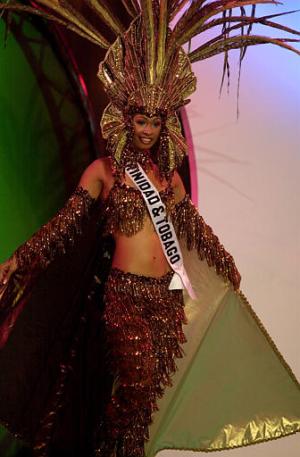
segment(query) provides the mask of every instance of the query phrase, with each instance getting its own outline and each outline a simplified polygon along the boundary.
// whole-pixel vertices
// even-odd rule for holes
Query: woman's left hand
[[[0,288],[4,287],[7,283],[13,273],[16,271],[17,267],[17,261],[14,255],[7,260],[0,265]]]

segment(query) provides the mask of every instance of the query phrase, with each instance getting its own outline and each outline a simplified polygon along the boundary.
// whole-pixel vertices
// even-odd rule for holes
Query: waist
[[[134,297],[141,296],[150,298],[150,296],[156,297],[157,299],[166,297],[165,295],[176,291],[170,291],[169,287],[173,274],[172,270],[162,276],[158,277],[145,276],[145,275],[122,271],[121,269],[113,267],[111,270],[106,283],[106,289],[114,290],[114,292],[120,294],[121,293],[129,294]]]
[[[112,266],[124,271],[129,271],[147,276],[156,277],[162,276],[170,270],[170,268],[161,246],[160,241],[153,229],[151,234],[146,229],[131,237],[121,236],[115,236],[115,249],[113,259]]]

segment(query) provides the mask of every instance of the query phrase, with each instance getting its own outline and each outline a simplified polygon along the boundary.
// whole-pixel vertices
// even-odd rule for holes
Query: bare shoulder
[[[108,176],[112,176],[113,172],[112,161],[111,157],[101,157],[103,158],[99,158],[94,162],[98,162],[98,165],[100,173],[102,173],[103,179],[104,179]]]
[[[111,173],[111,159],[107,157],[102,157],[95,160],[88,166],[84,172],[84,175],[92,176],[101,180],[106,179],[104,178],[108,175],[107,174]]]
[[[107,181],[112,173],[111,162],[109,158],[98,158],[91,163],[85,170],[82,175],[80,180],[79,185],[88,191],[93,198],[98,198],[102,191]]]

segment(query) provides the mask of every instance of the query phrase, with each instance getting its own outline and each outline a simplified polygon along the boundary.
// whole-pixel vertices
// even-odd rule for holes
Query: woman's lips
[[[150,138],[140,137],[140,141],[144,144],[150,144],[152,141],[152,139]]]

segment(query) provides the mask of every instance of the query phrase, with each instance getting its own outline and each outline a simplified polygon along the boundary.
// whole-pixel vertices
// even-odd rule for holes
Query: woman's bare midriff
[[[165,257],[158,237],[149,216],[147,215],[144,222],[144,227],[135,235],[129,237],[120,233],[114,233],[115,245],[115,249],[113,258],[112,267],[117,268],[123,271],[145,276],[156,277],[160,277],[168,273],[171,269]],[[105,159],[106,167],[105,174],[102,181],[104,185],[102,192],[102,199],[106,200],[114,184],[114,177],[112,171],[110,159]],[[159,191],[164,190],[167,186],[167,181],[161,182],[157,177],[158,171],[155,165],[147,175],[152,182]],[[129,186],[135,187],[129,177],[125,177],[123,182]],[[177,189],[174,188],[175,196],[175,201],[181,200],[182,196],[177,194]]]
[[[112,267],[117,268],[123,271],[150,277],[160,277],[167,273],[170,269],[169,265],[164,255],[159,239],[149,218],[145,220],[144,228],[135,235],[130,237],[119,234],[115,234],[115,250],[112,265]]]

